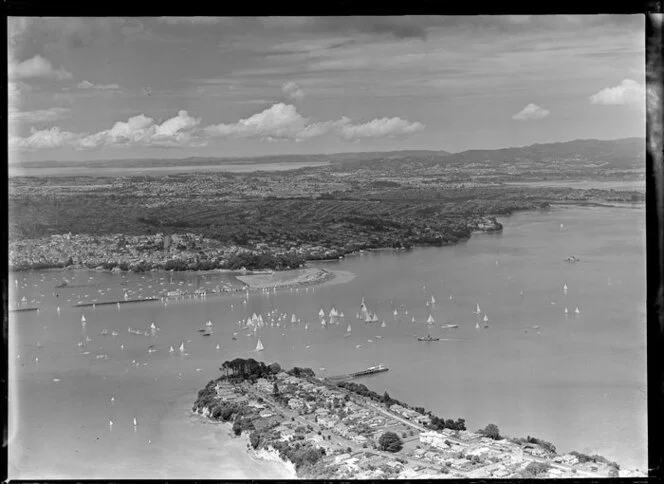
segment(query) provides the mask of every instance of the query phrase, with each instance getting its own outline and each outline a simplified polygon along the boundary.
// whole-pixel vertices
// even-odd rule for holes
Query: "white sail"
[[[386,324],[384,320],[381,324],[381,327],[384,327],[382,328],[386,327]]]
[[[303,329],[308,330],[309,328],[309,327],[308,323],[305,323],[305,328]]]
[[[318,313],[321,318],[325,316],[325,313],[323,309],[321,308],[319,312],[320,313]]]
[[[342,312],[340,312],[339,316],[340,318],[344,318],[344,313]]]
[[[431,297],[431,304],[434,304],[435,303],[435,299],[433,295]]]
[[[563,289],[564,293],[566,294],[568,290],[568,288],[566,284],[564,284]]]
[[[81,322],[85,323],[86,321],[86,319],[84,315],[82,315],[81,318]]]
[[[297,319],[294,313],[291,318],[291,323],[294,324],[297,322]]]
[[[174,349],[172,345],[171,345],[169,349],[169,351],[170,353],[174,352]]]
[[[347,328],[347,332],[349,333],[352,332],[352,328],[350,323],[349,323]]]
[[[365,318],[365,322],[370,322],[372,321],[371,316],[367,311]]]
[[[181,352],[184,352],[185,348],[184,347],[184,342],[182,342],[179,348],[180,353]]]
[[[398,316],[398,311],[395,309],[393,313],[395,315],[393,316]]]
[[[220,345],[218,343],[216,346],[216,350],[219,350],[220,349]]]
[[[151,322],[150,328],[153,330],[157,329],[156,328],[155,323],[153,322]]]
[[[326,324],[326,323],[325,319],[322,319],[321,324],[321,325],[325,326]]]
[[[575,314],[580,314],[580,309],[579,311],[578,305],[575,309]]]
[[[137,420],[134,416],[133,423],[134,424],[132,425],[137,426]]]
[[[358,313],[360,312],[356,313],[356,318],[358,319],[362,319],[360,317],[360,313]]]
[[[260,351],[264,350],[263,344],[262,343],[259,337],[256,348],[256,351]]]
[[[476,309],[476,313],[478,314],[482,313],[481,312],[479,304],[477,304]]]
[[[414,323],[416,322],[414,316],[411,318],[411,322]]]
[[[564,309],[564,313],[567,314],[568,314],[568,309],[566,306]]]
[[[426,322],[429,324],[431,324],[435,322],[434,319],[431,314],[430,314]]]
[[[488,322],[488,315],[485,314],[483,320],[484,322]]]
[[[480,326],[478,322],[476,322],[476,326],[475,327],[476,329],[480,329]]]
[[[207,327],[211,327],[212,326],[212,322],[209,320],[206,324]]]
[[[335,316],[335,312],[333,307],[329,312],[328,315],[331,318]]]

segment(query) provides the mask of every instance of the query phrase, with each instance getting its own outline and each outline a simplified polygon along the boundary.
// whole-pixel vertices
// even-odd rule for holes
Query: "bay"
[[[531,435],[555,443],[559,452],[575,450],[602,454],[628,468],[647,468],[645,278],[645,214],[643,208],[561,207],[541,212],[522,212],[501,220],[505,230],[498,234],[475,234],[469,241],[455,246],[417,249],[407,252],[380,251],[364,253],[336,262],[311,264],[337,272],[338,278],[318,286],[264,293],[234,294],[176,301],[74,308],[75,302],[123,299],[125,291],[132,297],[148,297],[168,288],[213,287],[219,279],[234,282],[231,274],[148,273],[123,275],[91,271],[50,271],[10,274],[10,300],[40,307],[40,312],[10,313],[10,478],[120,478],[125,477],[262,478],[284,472],[276,463],[250,461],[241,441],[229,437],[225,428],[189,413],[197,391],[218,374],[222,361],[243,356],[283,365],[309,367],[321,375],[343,374],[383,362],[391,370],[362,380],[371,389],[428,409],[443,418],[465,417],[469,430],[496,423],[504,435]],[[254,311],[268,322],[259,335],[266,350],[254,353],[258,336],[239,327]],[[366,323],[355,318],[362,298],[386,325]],[[345,314],[338,323],[323,326],[317,314],[322,307],[327,315],[332,306]],[[478,303],[489,322],[477,329],[474,311]],[[415,338],[429,332],[442,340],[423,344]],[[213,325],[213,335],[205,338],[198,331],[209,320]],[[71,287],[54,289],[66,276]],[[571,254],[581,259],[577,264],[563,261]],[[269,326],[268,311],[274,311],[274,325]],[[444,324],[458,324],[458,329],[442,329]],[[343,337],[350,322],[351,337]],[[434,325],[423,323],[431,314]],[[290,323],[292,314],[302,322]],[[159,329],[150,332],[150,321]],[[184,341],[184,354],[177,350]]]

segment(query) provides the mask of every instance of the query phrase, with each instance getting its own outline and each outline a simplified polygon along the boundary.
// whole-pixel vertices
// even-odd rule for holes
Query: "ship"
[[[429,334],[428,334],[424,337],[418,337],[418,341],[427,342],[435,341],[439,341],[441,339],[437,337],[433,337]]]

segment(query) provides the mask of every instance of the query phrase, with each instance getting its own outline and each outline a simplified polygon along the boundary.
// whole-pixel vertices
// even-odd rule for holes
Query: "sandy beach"
[[[288,271],[284,271],[268,273],[240,275],[236,276],[238,280],[244,283],[252,289],[284,288],[323,283],[335,277],[334,273],[323,269],[315,268],[306,268]]]

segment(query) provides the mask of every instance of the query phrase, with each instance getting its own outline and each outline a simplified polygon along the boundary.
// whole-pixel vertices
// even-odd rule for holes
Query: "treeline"
[[[255,381],[260,378],[270,378],[280,372],[281,368],[277,362],[267,365],[263,362],[259,362],[252,358],[246,359],[236,358],[229,361],[225,361],[219,369],[225,374],[223,378]]]
[[[325,449],[321,447],[317,447],[310,442],[304,442],[304,435],[300,433],[296,433],[292,442],[280,441],[280,433],[269,429],[261,431],[254,430],[250,433],[249,438],[251,446],[255,449],[266,447],[268,445],[275,449],[279,454],[280,458],[285,461],[287,460],[293,463],[297,471],[305,471],[306,468],[314,466],[326,453]]]
[[[552,454],[556,454],[556,449],[555,445],[550,442],[544,440],[529,436],[525,438],[514,438],[508,439],[512,442],[518,444],[524,444],[529,443],[538,445],[548,452]]]
[[[429,427],[433,430],[441,430],[445,428],[452,430],[462,431],[466,430],[465,419],[461,418],[456,420],[439,418],[422,407],[412,407],[406,403],[390,397],[387,391],[381,396],[364,385],[353,382],[342,381],[337,383],[337,386],[348,390],[359,395],[377,402],[382,403],[388,406],[397,405],[414,410],[422,415],[428,415],[431,420]]]
[[[581,463],[593,462],[594,463],[603,463],[615,468],[619,470],[620,466],[617,462],[611,461],[600,455],[590,455],[586,454],[576,451],[572,451],[568,454],[575,456],[579,461]]]

